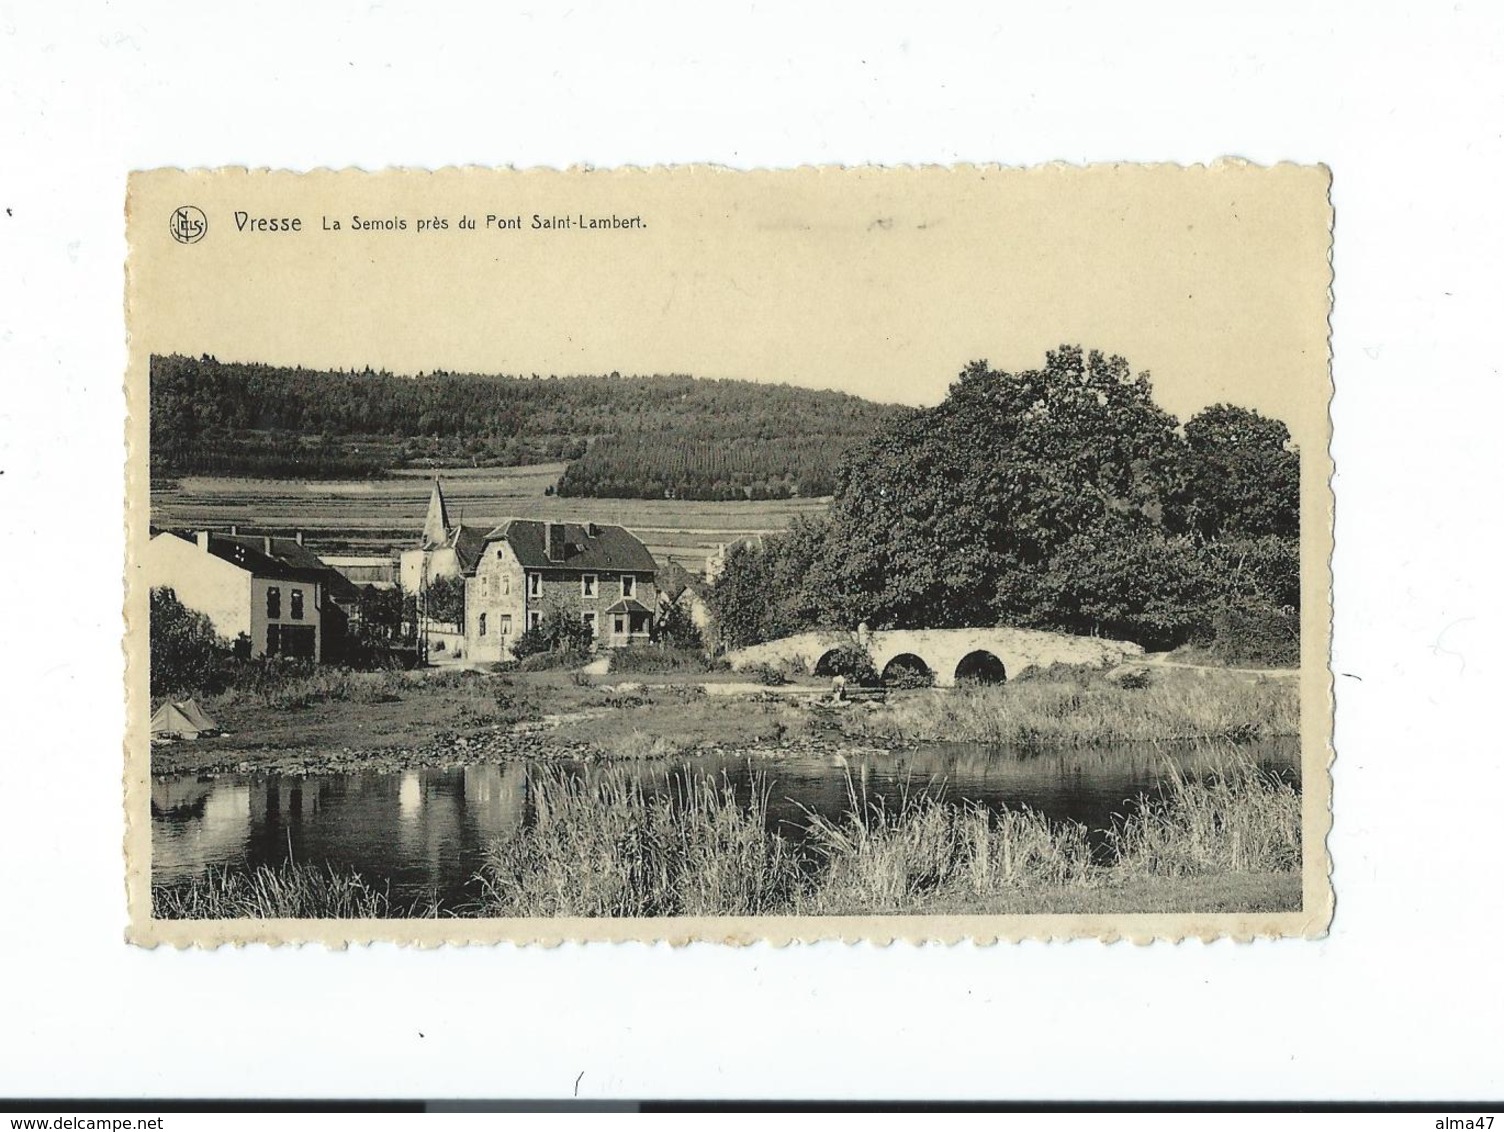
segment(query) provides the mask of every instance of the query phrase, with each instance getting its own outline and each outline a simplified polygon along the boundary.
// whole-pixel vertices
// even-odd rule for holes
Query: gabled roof
[[[460,524],[454,527],[449,534],[447,543],[455,549],[456,558],[462,573],[473,574],[483,554],[488,537],[485,528]]]
[[[633,598],[624,598],[616,601],[605,610],[605,614],[628,613],[651,614],[651,610],[642,603]]]
[[[537,520],[512,519],[498,526],[486,536],[486,543],[506,540],[523,566],[530,569],[620,571],[638,573],[656,573],[657,563],[643,543],[624,528],[618,526],[559,523],[548,524]],[[552,540],[564,547],[562,552],[550,557],[545,549],[546,527],[553,527]]]
[[[338,602],[354,602],[360,599],[360,589],[294,538],[271,537],[268,555],[266,538],[258,536],[224,535],[210,532],[208,544],[208,552],[260,577],[322,583],[330,598]]]
[[[321,581],[323,573],[328,569],[313,556],[311,566],[299,553],[288,553],[289,546],[300,552],[304,549],[293,539],[271,538],[269,554],[266,540],[262,537],[220,534],[209,532],[207,547],[208,553],[231,563],[259,577],[293,580]]]

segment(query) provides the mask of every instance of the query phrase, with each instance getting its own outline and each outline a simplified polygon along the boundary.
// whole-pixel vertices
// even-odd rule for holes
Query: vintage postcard
[[[1329,439],[1330,175],[1324,167],[1202,166],[549,170],[141,171],[128,182],[129,458],[125,600],[130,718],[124,782],[131,939],[139,943],[352,942],[1154,939],[1321,935],[1330,921]]]

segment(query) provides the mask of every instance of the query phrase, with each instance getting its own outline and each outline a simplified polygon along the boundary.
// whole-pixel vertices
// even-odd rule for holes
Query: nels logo
[[[207,231],[207,217],[197,206],[187,205],[175,209],[171,215],[169,226],[172,237],[180,243],[189,244],[195,243],[203,238]]]

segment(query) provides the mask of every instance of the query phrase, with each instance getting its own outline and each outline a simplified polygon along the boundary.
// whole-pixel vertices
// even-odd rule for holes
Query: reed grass
[[[1190,774],[1171,767],[1164,786],[1100,833],[1106,849],[1095,861],[1089,832],[1080,823],[1053,821],[1027,808],[991,809],[974,802],[948,802],[929,789],[889,798],[870,794],[848,779],[848,806],[835,819],[805,809],[802,836],[787,838],[769,829],[770,779],[754,774],[749,798],[741,798],[728,780],[677,774],[655,788],[621,767],[540,770],[528,778],[534,819],[517,834],[489,845],[479,874],[480,900],[455,914],[515,917],[627,917],[901,913],[936,907],[1004,908],[1062,901],[1073,907],[1090,907],[1093,889],[1106,894],[1182,878],[1266,878],[1299,873],[1300,859],[1300,791],[1234,752],[1224,762]],[[387,895],[351,871],[291,863],[239,872],[217,867],[189,883],[153,887],[153,911],[158,918],[359,918],[438,914],[436,905],[396,909]]]
[[[671,779],[663,792],[648,792],[640,781],[616,769],[574,775],[548,769],[530,777],[529,790],[537,821],[514,838],[491,845],[481,875],[487,914],[501,916],[587,916],[760,915],[787,908],[802,878],[790,844],[767,829],[767,784],[760,781],[747,804],[739,802],[730,782],[699,776]]]
[[[1222,765],[1198,775],[1188,775],[1173,765],[1158,798],[1144,797],[1130,814],[1116,821],[1107,834],[1117,868],[1123,875],[1194,876],[1220,873],[1286,872],[1299,870],[1301,859],[1301,795],[1294,787],[1246,760],[1230,759]]]
[[[1265,737],[1299,734],[1298,690],[1292,680],[1190,671],[1157,671],[1147,687],[1121,687],[1097,671],[1072,670],[999,686],[976,686],[904,696],[844,721],[847,731],[866,738],[894,742],[925,740],[974,742],[1032,750],[1048,747],[1105,745],[1125,742],[1207,740],[1242,742]]]
[[[368,884],[357,872],[288,861],[278,865],[262,865],[248,871],[234,871],[226,867],[213,867],[186,883],[152,886],[153,918],[167,919],[387,918],[397,914],[387,893]]]
[[[993,811],[977,803],[948,804],[927,791],[916,795],[905,791],[895,800],[860,795],[848,779],[848,808],[836,821],[806,810],[810,846],[823,862],[803,900],[805,913],[881,912],[902,911],[937,896],[962,893],[971,897],[989,897],[1005,890],[1040,887],[1066,888],[1090,885],[1095,878],[1087,830],[1077,822],[1054,823],[1026,807]]]

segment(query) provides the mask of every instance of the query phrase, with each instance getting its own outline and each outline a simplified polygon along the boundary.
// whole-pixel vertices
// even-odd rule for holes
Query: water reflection
[[[191,777],[157,781],[152,784],[153,879],[170,881],[198,875],[207,864],[239,868],[294,859],[353,867],[404,903],[435,896],[452,905],[476,896],[473,880],[486,845],[494,838],[515,836],[529,818],[526,762],[392,773],[356,773],[316,777],[232,776],[202,781]],[[770,822],[785,836],[798,837],[810,810],[836,818],[857,799],[896,801],[924,791],[950,800],[974,800],[990,806],[1029,806],[1052,818],[1077,821],[1096,831],[1105,828],[1141,794],[1154,791],[1172,767],[1183,773],[1199,774],[1226,758],[1227,747],[1150,746],[1064,751],[1021,759],[1011,752],[954,743],[895,753],[786,752],[774,755],[662,760],[628,764],[649,788],[662,788],[674,777],[708,774],[726,778],[745,800],[759,775],[770,783]],[[1298,744],[1292,739],[1246,745],[1238,753],[1298,783]],[[573,773],[599,773],[599,767],[565,766]]]

